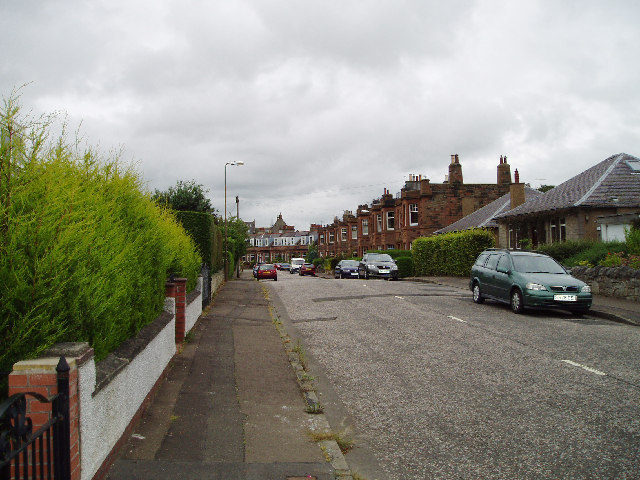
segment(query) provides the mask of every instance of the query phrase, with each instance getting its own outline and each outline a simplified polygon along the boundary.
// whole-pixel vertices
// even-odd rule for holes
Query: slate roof
[[[498,224],[492,219],[496,216],[510,209],[510,193],[507,193],[494,201],[448,226],[434,232],[434,234],[439,234],[465,230],[475,228],[497,228]],[[542,195],[542,192],[525,186],[525,199],[529,200]]]
[[[624,153],[620,153],[612,156],[552,189],[540,196],[529,201],[510,211],[497,215],[498,219],[578,207],[599,208],[640,207],[640,171],[635,171],[630,165],[640,165],[640,159]]]

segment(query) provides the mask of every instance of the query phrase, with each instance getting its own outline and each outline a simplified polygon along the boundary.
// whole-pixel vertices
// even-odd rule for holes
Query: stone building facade
[[[509,192],[511,183],[511,170],[506,157],[500,157],[495,184],[464,184],[462,168],[458,155],[452,155],[448,173],[447,180],[440,184],[432,184],[429,179],[412,174],[399,194],[395,198],[386,188],[381,197],[370,204],[359,205],[355,215],[350,211],[345,211],[341,219],[336,217],[332,224],[322,226],[318,230],[319,251],[322,256],[331,257],[341,254],[351,256],[362,256],[367,250],[410,249],[412,241],[419,237],[431,235],[437,230],[455,222],[490,203]]]

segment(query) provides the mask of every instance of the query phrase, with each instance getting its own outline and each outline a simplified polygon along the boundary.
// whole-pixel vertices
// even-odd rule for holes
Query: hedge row
[[[212,273],[222,269],[224,260],[223,255],[223,226],[217,224],[214,216],[209,213],[186,211],[177,211],[175,214],[178,220],[194,241],[197,249],[202,258],[203,262],[210,266]]]
[[[0,370],[10,370],[13,362],[38,356],[43,350],[60,341],[89,341],[99,361],[154,318],[163,310],[166,278],[172,273],[189,278],[188,289],[195,287],[200,268],[201,259],[191,238],[187,236],[172,214],[158,207],[143,190],[142,182],[137,173],[121,167],[117,160],[102,161],[91,150],[80,156],[62,138],[51,145],[47,141],[47,131],[40,124],[26,129],[24,120],[17,118],[18,110],[13,108],[0,112],[0,131],[2,138],[0,153],[0,174],[4,179],[10,173],[11,183],[0,181]]]
[[[479,253],[488,248],[494,247],[494,236],[486,230],[477,229],[446,234],[430,237],[422,237],[414,240],[412,247],[415,275],[420,276],[434,275],[451,276],[468,276],[472,266]]]

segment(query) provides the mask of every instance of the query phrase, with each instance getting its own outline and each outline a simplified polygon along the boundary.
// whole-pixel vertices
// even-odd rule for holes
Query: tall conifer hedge
[[[96,358],[101,359],[159,315],[163,309],[165,281],[171,273],[189,278],[187,289],[195,287],[201,261],[193,242],[171,214],[155,205],[144,191],[139,174],[128,168],[123,168],[117,159],[102,159],[92,150],[81,152],[63,136],[50,141],[50,122],[33,121],[21,115],[15,95],[4,103],[0,120],[0,370],[10,370],[13,362],[36,356],[55,343],[62,341],[88,341],[95,350]]]

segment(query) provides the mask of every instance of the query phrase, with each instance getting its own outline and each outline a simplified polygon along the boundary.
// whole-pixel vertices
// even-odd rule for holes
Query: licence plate
[[[576,302],[577,300],[577,296],[575,295],[554,295],[554,300],[557,301],[563,301]]]
[[[354,276],[358,276],[358,273],[356,272],[351,272],[351,275]]]
[[[391,272],[387,269],[381,269],[380,268],[379,273],[384,274],[390,273]]]

